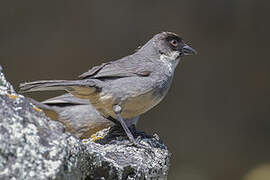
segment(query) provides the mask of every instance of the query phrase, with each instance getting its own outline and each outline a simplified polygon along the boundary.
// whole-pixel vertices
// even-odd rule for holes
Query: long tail
[[[85,98],[95,91],[100,88],[94,80],[44,80],[42,81],[38,81],[23,83],[21,83],[19,87],[20,87],[21,92],[44,91],[59,90],[65,90],[80,98]]]
[[[28,100],[33,104],[39,108],[45,110],[52,110],[50,111],[54,110],[54,108],[44,103],[40,102],[28,97],[26,97],[27,99]]]
[[[22,92],[43,91],[58,90],[65,90],[67,86],[79,86],[79,82],[78,81],[60,80],[42,80],[44,81],[39,81],[29,82],[21,83],[19,87]]]

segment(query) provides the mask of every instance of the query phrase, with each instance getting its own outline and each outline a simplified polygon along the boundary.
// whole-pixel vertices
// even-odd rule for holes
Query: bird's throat
[[[169,73],[174,73],[174,71],[180,60],[179,57],[179,52],[175,51],[169,54],[170,55],[166,55],[164,54],[160,55],[160,61],[165,64],[169,71]]]

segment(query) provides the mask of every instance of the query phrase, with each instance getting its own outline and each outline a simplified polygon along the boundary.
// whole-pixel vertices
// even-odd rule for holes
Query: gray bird
[[[88,99],[93,106],[106,118],[113,118],[119,121],[126,133],[129,139],[133,144],[138,145],[128,127],[132,124],[136,124],[138,117],[158,104],[165,96],[170,88],[175,69],[179,63],[183,56],[196,54],[196,51],[186,44],[183,41],[177,34],[169,32],[163,32],[156,35],[151,39],[135,53],[115,61],[104,63],[99,66],[96,66],[79,76],[80,80],[48,80],[23,83],[20,86],[21,90],[27,92],[34,91],[57,90],[65,90],[77,98]]]

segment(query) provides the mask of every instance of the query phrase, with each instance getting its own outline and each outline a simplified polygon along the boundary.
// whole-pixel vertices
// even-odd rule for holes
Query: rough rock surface
[[[13,180],[44,179],[68,179],[72,180],[93,179],[111,179],[115,180],[120,179],[166,179],[168,174],[170,154],[164,144],[155,136],[142,138],[140,142],[150,149],[138,148],[130,145],[124,137],[108,138],[104,140],[100,143],[96,143],[89,139],[81,141],[72,135],[66,132],[62,124],[49,119],[23,96],[16,93],[11,85],[6,80],[3,74],[0,65],[0,179],[3,180],[9,179]],[[103,136],[110,131],[106,129],[97,134]]]

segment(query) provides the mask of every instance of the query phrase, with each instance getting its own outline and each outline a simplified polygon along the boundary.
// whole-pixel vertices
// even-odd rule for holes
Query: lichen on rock
[[[93,179],[166,179],[169,167],[170,154],[165,145],[156,136],[141,138],[141,142],[150,148],[148,149],[138,148],[130,145],[124,137],[121,138],[109,139],[102,143],[95,143],[90,138],[82,141],[66,131],[63,125],[46,117],[44,113],[36,110],[34,105],[25,97],[16,93],[11,85],[5,78],[0,66],[0,162],[0,179],[24,180],[55,179],[71,179],[69,180]],[[98,133],[105,135],[110,131],[104,130]]]

